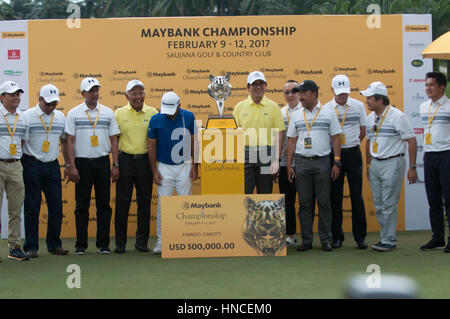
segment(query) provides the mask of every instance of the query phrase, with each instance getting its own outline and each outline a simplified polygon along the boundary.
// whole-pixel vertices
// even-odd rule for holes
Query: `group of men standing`
[[[367,233],[366,213],[362,195],[363,161],[360,145],[366,136],[366,175],[369,181],[377,217],[380,227],[380,241],[371,246],[373,250],[384,252],[394,250],[397,245],[396,231],[399,199],[406,167],[405,152],[407,147],[409,162],[407,177],[409,183],[416,183],[418,179],[416,169],[417,142],[409,119],[404,113],[390,104],[386,86],[379,81],[371,83],[367,89],[359,93],[366,98],[366,103],[370,113],[368,117],[363,103],[350,97],[350,82],[346,75],[336,75],[331,82],[334,99],[323,105],[319,101],[319,88],[314,81],[306,80],[300,83],[291,79],[284,84],[283,91],[287,104],[281,110],[273,107],[274,102],[263,96],[268,83],[261,72],[255,71],[248,76],[247,86],[250,96],[235,107],[233,114],[239,126],[246,128],[268,129],[264,136],[270,136],[275,131],[279,137],[279,144],[265,144],[265,138],[258,139],[258,144],[250,144],[246,140],[246,148],[260,154],[272,153],[271,161],[263,163],[255,161],[245,164],[245,193],[253,193],[255,183],[258,193],[272,192],[271,177],[278,180],[280,191],[286,198],[286,245],[297,245],[295,207],[297,192],[299,200],[299,216],[302,241],[296,251],[312,250],[314,211],[317,202],[319,216],[318,229],[323,251],[330,251],[341,247],[344,240],[342,203],[345,175],[349,186],[352,211],[352,233],[358,249],[365,249],[369,246],[365,240]],[[450,103],[445,95],[446,81],[445,76],[437,71],[426,74],[426,93],[430,100],[420,105],[420,113],[425,128],[424,145],[425,185],[430,208],[430,218],[433,236],[430,242],[419,248],[428,250],[445,247],[445,228],[443,202],[448,213],[450,197],[448,178],[450,143],[450,118],[448,114]],[[450,237],[444,252],[450,252]],[[259,176],[255,171],[255,167],[260,167]],[[280,168],[273,164],[279,160]],[[280,124],[280,119],[284,119],[284,125]],[[267,151],[267,145],[273,146]]]
[[[39,242],[38,235],[42,191],[48,205],[47,249],[52,254],[67,255],[60,238],[62,218],[62,181],[58,159],[60,145],[64,160],[64,178],[75,183],[75,213],[76,233],[75,254],[84,255],[88,246],[89,211],[92,187],[95,191],[97,229],[96,246],[100,254],[110,254],[110,225],[112,214],[110,203],[110,182],[116,182],[115,223],[115,253],[126,252],[128,215],[134,186],[136,190],[137,212],[136,251],[147,252],[150,229],[150,210],[153,182],[158,188],[157,242],[152,252],[161,253],[161,196],[171,196],[176,190],[179,195],[192,195],[192,181],[198,178],[198,165],[195,161],[195,118],[192,112],[182,109],[180,99],[175,92],[167,92],[162,97],[160,111],[145,104],[145,85],[139,80],[131,80],[126,87],[127,104],[115,111],[99,103],[100,84],[96,78],[84,78],[80,84],[84,102],[68,111],[67,118],[56,107],[59,101],[59,91],[53,84],[42,86],[37,106],[22,112],[18,109],[23,91],[15,82],[7,81],[0,86],[0,109],[3,118],[0,123],[0,205],[5,190],[8,201],[9,227],[8,240],[9,260],[25,260],[38,257]],[[345,175],[349,186],[352,210],[352,229],[357,248],[366,249],[367,223],[362,191],[363,163],[360,145],[366,136],[366,174],[371,186],[373,202],[380,227],[380,241],[371,247],[378,251],[389,251],[396,248],[397,207],[406,166],[405,149],[408,144],[409,166],[407,176],[409,183],[417,183],[416,161],[417,145],[410,122],[405,114],[390,104],[386,86],[380,82],[374,82],[361,92],[371,113],[367,116],[363,103],[350,97],[350,82],[346,75],[338,75],[332,79],[333,99],[323,106],[319,100],[319,87],[311,79],[300,82],[289,80],[282,88],[287,104],[283,109],[265,96],[267,82],[263,73],[254,70],[247,78],[248,98],[235,105],[233,113],[238,126],[251,131],[245,142],[245,193],[272,193],[273,180],[278,179],[280,191],[286,198],[287,245],[296,245],[296,193],[299,197],[299,213],[302,241],[296,251],[312,250],[314,213],[316,200],[319,214],[319,236],[323,251],[330,251],[341,247],[344,240],[342,203]],[[446,79],[441,73],[431,72],[426,75],[426,94],[431,99],[420,106],[421,118],[424,124],[424,146],[425,184],[433,236],[421,249],[428,250],[445,247],[444,203],[448,213],[450,201],[450,102],[445,95]],[[23,203],[24,207],[25,239],[23,250],[20,246],[20,214]],[[450,243],[443,250],[450,253]]]

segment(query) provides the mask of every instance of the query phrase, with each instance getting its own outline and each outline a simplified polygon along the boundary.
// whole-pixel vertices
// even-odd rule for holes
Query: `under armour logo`
[[[344,86],[345,84],[345,82],[338,82],[339,87],[340,86]]]
[[[96,81],[94,79],[90,79],[89,78],[88,83],[93,83]]]
[[[10,82],[11,86],[17,86],[17,84],[12,82],[11,84]]]
[[[57,94],[57,91],[55,90],[50,90],[50,94]]]

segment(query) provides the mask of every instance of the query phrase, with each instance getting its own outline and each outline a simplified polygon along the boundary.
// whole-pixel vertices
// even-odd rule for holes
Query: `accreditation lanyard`
[[[43,142],[42,146],[42,150],[44,153],[48,153],[49,151],[50,144],[49,139],[49,134],[51,130],[53,121],[54,119],[54,113],[52,113],[52,114],[49,126],[48,128],[46,127],[41,115],[39,115],[39,117],[43,126],[44,130],[46,133],[46,138]]]
[[[307,132],[308,137],[309,137],[311,129],[313,126],[315,122],[315,121],[319,114],[321,110],[321,108],[320,107],[313,119],[311,123],[309,124],[306,117],[306,112],[307,111],[303,110],[304,119],[308,133]]]
[[[98,122],[99,114],[100,113],[99,106],[97,108],[97,114],[95,120],[95,122],[93,123],[88,111],[87,109],[86,112],[86,113],[91,125],[92,125],[93,129],[93,134],[90,138],[91,142],[91,147],[95,147],[99,146],[98,140],[98,136],[96,135],[95,134],[95,129]]]
[[[342,129],[344,129],[344,127],[346,119],[347,112],[349,108],[349,107],[346,103],[345,108],[344,115],[341,123],[340,118],[340,116],[338,110],[337,111],[338,106],[335,107],[335,110],[337,117]],[[340,139],[341,145],[345,145],[346,143],[345,134],[343,133],[338,135],[340,136]]]
[[[18,119],[18,115],[16,112],[15,117],[15,121],[13,130],[11,132],[11,129],[7,120],[7,117],[3,114],[4,119],[10,135],[11,137],[10,151],[10,155],[13,156],[17,155],[17,144],[14,144],[13,141],[13,137],[16,130]]]
[[[431,118],[430,117],[431,113],[431,109],[432,103],[430,103],[428,110],[428,131],[425,136],[425,144],[431,144],[431,126],[438,111],[441,105],[439,103],[433,114]]]
[[[374,141],[372,147],[372,151],[375,153],[379,152],[378,151],[378,144],[376,140],[377,140],[377,136],[384,121],[389,111],[390,107],[389,105],[387,108],[387,109],[384,114],[379,125],[374,133]]]

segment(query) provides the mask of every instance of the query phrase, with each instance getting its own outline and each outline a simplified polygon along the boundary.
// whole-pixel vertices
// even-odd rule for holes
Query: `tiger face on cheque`
[[[256,202],[248,196],[244,201],[247,211],[243,233],[243,237],[248,244],[252,247],[260,254],[267,256],[272,256],[285,247],[286,241],[285,201],[284,197],[277,201],[269,200],[260,201]]]

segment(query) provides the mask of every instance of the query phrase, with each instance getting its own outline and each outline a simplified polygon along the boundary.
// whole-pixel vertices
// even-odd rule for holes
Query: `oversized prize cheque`
[[[166,196],[161,198],[162,210],[162,258],[220,257],[251,256],[286,256],[286,231],[284,195],[276,194],[257,194],[251,195],[239,194],[227,195]]]

